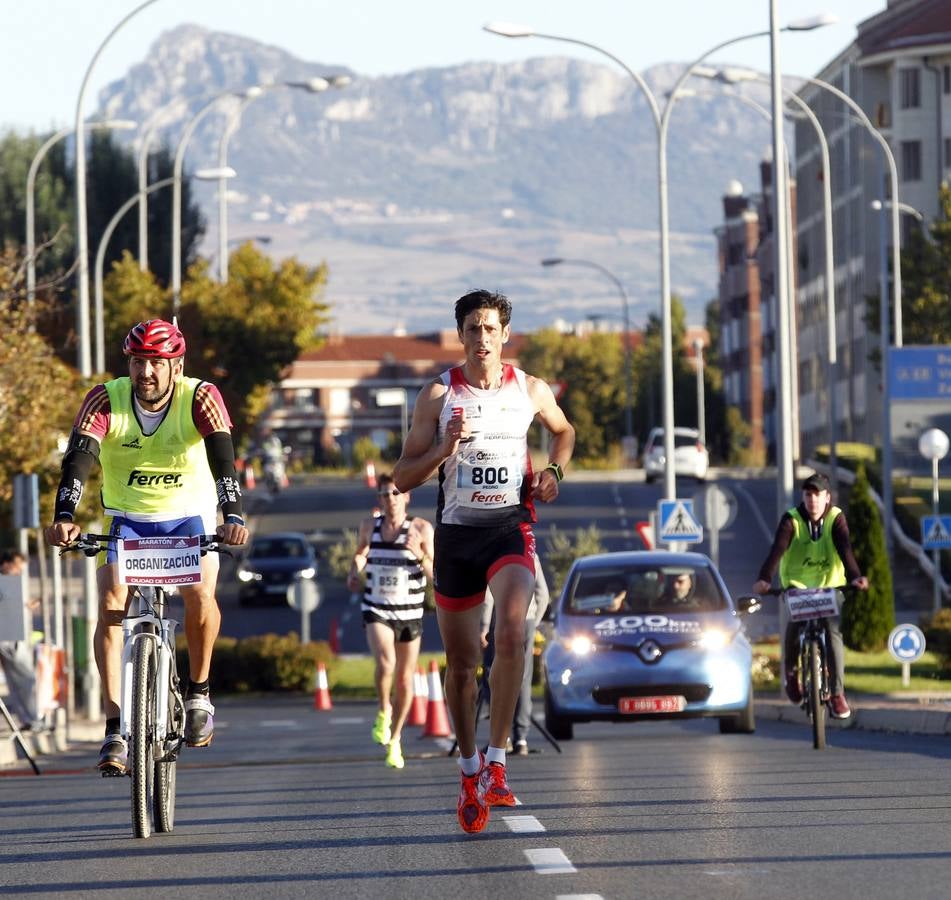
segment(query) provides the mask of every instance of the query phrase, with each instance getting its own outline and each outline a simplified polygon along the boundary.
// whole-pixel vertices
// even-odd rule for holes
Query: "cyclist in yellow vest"
[[[868,590],[868,579],[862,575],[852,549],[847,521],[843,510],[831,504],[831,491],[828,479],[822,473],[813,473],[802,483],[802,502],[782,515],[772,546],[753,587],[755,593],[762,594],[769,590],[772,578],[778,566],[782,587],[824,587],[839,588],[847,584],[862,590]],[[845,719],[852,715],[844,693],[844,647],[838,616],[825,619],[829,642],[830,664],[831,714],[834,718]],[[788,622],[785,633],[784,648],[785,670],[784,677],[786,693],[791,701],[797,704],[803,700],[796,669],[798,650],[798,623]]]
[[[236,545],[247,541],[228,412],[216,386],[183,374],[185,339],[175,324],[156,319],[136,324],[124,340],[123,351],[128,358],[129,375],[95,386],[88,392],[77,415],[64,457],[52,524],[44,531],[48,544],[63,546],[77,539],[82,531],[74,519],[87,476],[98,460],[102,471],[102,501],[108,533],[121,537],[215,534],[222,543]],[[189,746],[208,747],[214,734],[214,707],[208,698],[211,656],[222,618],[214,595],[219,565],[216,553],[202,557],[202,582],[179,587],[185,606],[185,630],[189,651],[190,679],[186,694],[185,740]],[[126,773],[128,749],[119,731],[122,636],[121,623],[128,601],[128,588],[118,581],[115,547],[100,555],[97,579],[100,601],[94,651],[101,678],[106,718],[106,734],[97,766],[104,776]],[[219,506],[224,523],[216,525]]]

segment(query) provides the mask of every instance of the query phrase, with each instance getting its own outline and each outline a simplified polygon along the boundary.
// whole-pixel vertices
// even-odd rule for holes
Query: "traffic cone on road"
[[[315,696],[314,699],[314,709],[320,711],[332,710],[332,707],[325,664],[322,662],[318,662],[317,666]]]
[[[446,705],[443,695],[438,666],[435,660],[431,660],[430,666],[428,690],[427,714],[423,737],[448,737],[451,733]]]
[[[244,474],[244,482],[246,490],[254,490],[256,485],[254,467],[252,462],[248,461],[245,467]]]
[[[426,681],[426,677],[421,666],[417,664],[417,670],[414,676],[414,695],[412,704],[408,719],[407,724],[412,726],[425,725],[427,720],[427,706],[428,690]]]
[[[368,460],[365,464],[365,479],[367,487],[372,489],[377,487],[375,468],[375,464],[372,460]]]

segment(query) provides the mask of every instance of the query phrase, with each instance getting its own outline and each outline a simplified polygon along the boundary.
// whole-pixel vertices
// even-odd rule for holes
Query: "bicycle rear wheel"
[[[823,678],[823,662],[819,642],[816,638],[809,642],[809,685],[808,698],[812,721],[814,749],[824,749],[826,745],[826,734],[825,707],[822,701],[821,691]]]
[[[177,688],[176,664],[174,647],[171,647],[169,682],[167,689],[168,706],[167,715],[167,733],[162,755],[167,758],[155,761],[155,831],[162,833],[172,832],[174,826],[176,795],[176,771],[178,747],[183,734],[184,722],[183,706]]]
[[[135,642],[133,653],[133,680],[131,733],[132,747],[132,816],[134,837],[146,838],[150,837],[153,822],[155,766],[153,745],[154,727],[154,689],[156,670],[156,655],[154,641],[149,637],[139,637]]]

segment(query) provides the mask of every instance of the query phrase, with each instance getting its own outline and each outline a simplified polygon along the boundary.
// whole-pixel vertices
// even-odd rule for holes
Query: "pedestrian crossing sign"
[[[922,538],[922,549],[951,549],[951,516],[925,516],[921,518]]]
[[[703,530],[694,513],[692,500],[677,500],[662,500],[658,505],[659,541],[670,543],[674,542],[693,543],[700,543],[703,539]]]

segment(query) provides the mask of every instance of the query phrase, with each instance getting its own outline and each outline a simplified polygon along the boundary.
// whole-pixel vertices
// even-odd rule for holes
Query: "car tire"
[[[571,740],[573,736],[573,721],[559,714],[555,709],[550,693],[546,684],[544,695],[544,707],[546,728],[555,740]]]
[[[748,703],[739,714],[720,718],[719,723],[720,734],[750,734],[755,733],[755,721],[753,693],[750,689]]]

